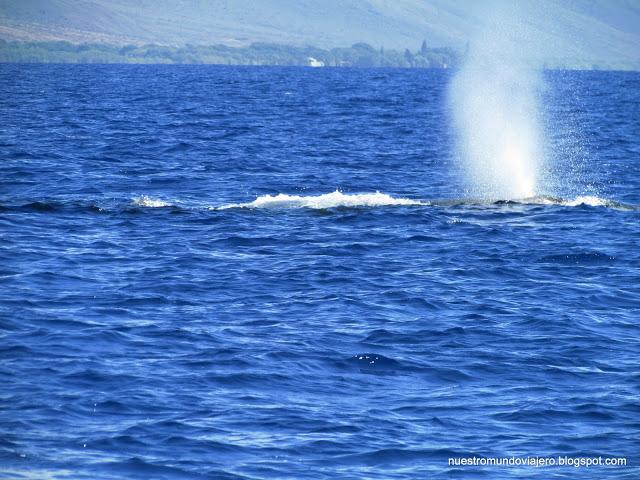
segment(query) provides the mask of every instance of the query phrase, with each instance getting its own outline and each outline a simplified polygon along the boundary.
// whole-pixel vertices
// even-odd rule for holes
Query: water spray
[[[458,152],[467,176],[469,195],[489,200],[529,198],[538,195],[541,181],[540,174],[544,157],[540,112],[538,99],[542,83],[541,76],[534,62],[528,56],[526,29],[520,12],[516,11],[513,3],[494,2],[482,15],[485,19],[472,39],[462,66],[455,76],[450,87],[450,100],[453,120],[458,142]]]

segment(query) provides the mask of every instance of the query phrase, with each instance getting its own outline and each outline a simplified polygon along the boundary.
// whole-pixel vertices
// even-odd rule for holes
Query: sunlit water
[[[446,94],[451,75],[447,71],[254,68],[179,66],[0,66],[0,328],[0,466],[5,478],[380,478],[545,478],[576,474],[574,469],[447,467],[452,456],[627,456],[629,468],[580,470],[581,478],[639,478],[640,378],[640,133],[638,119],[640,75],[632,73],[547,72],[543,106],[548,149],[544,175],[558,180],[547,192],[487,200],[468,191],[448,121]]]

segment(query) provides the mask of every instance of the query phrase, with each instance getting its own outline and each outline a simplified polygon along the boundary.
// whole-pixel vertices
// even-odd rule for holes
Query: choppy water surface
[[[0,329],[0,464],[3,478],[460,478],[543,478],[578,475],[575,469],[448,467],[449,456],[624,456],[629,467],[581,469],[581,478],[639,478],[640,443],[640,209],[639,73],[548,73],[545,103],[548,137],[546,167],[558,186],[527,200],[490,202],[469,198],[458,173],[444,97],[450,74],[440,71],[128,66],[4,66],[0,66]]]

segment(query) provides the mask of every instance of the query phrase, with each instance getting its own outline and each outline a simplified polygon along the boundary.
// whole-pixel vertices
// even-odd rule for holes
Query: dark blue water
[[[250,68],[187,66],[1,66],[0,71],[0,467],[2,478],[414,479],[419,478],[640,478],[640,73],[549,72],[544,102],[550,169],[561,187],[531,201],[486,203],[466,199],[444,101],[450,74],[444,71]],[[558,456],[627,458],[628,467],[449,467],[449,457]]]

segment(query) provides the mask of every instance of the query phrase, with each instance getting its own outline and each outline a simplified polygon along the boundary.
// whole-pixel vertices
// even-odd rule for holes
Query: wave
[[[396,198],[378,191],[374,193],[350,194],[345,194],[339,191],[336,191],[331,193],[313,196],[306,196],[279,194],[274,196],[268,195],[264,195],[251,202],[245,203],[230,204],[212,208],[218,210],[222,210],[232,208],[298,208],[327,209],[339,207],[369,207],[392,206],[403,205],[407,206],[418,205],[427,205],[427,202],[404,198]]]
[[[188,211],[241,209],[289,209],[302,208],[315,209],[350,208],[398,206],[413,206],[451,208],[498,208],[547,206],[564,207],[582,207],[603,208],[627,211],[640,211],[640,204],[626,204],[600,197],[587,195],[570,198],[563,198],[548,196],[538,196],[529,198],[512,200],[491,200],[467,198],[449,199],[413,199],[393,196],[377,191],[373,193],[346,194],[338,191],[325,194],[304,196],[283,194],[258,196],[253,202],[237,203],[209,206],[202,201],[192,202],[177,200],[171,201],[146,195],[131,198],[129,205],[146,208],[164,208],[171,207],[172,211],[177,209]],[[107,213],[117,211],[125,205],[101,204],[88,200],[80,200],[60,201],[42,200],[16,205],[0,204],[0,212],[22,211],[44,214],[55,214],[60,212],[81,211],[92,213]]]
[[[428,202],[429,205],[445,207],[462,206],[502,206],[506,205],[545,206],[579,207],[583,206],[596,207],[603,207],[621,210],[636,210],[640,209],[640,205],[635,205],[625,204],[611,200],[595,196],[578,196],[572,199],[567,199],[544,195],[520,199],[502,200],[462,199],[455,199],[433,200]]]
[[[172,204],[163,200],[153,198],[145,195],[138,197],[132,198],[133,204],[141,207],[156,208],[168,207],[172,206]]]
[[[593,206],[614,206],[619,205],[614,202],[594,196],[579,196],[572,200],[568,200],[563,203],[566,206],[578,206],[582,205]]]
[[[595,196],[589,195],[584,196],[578,196],[573,199],[564,199],[547,196],[542,196],[525,199],[520,203],[568,206],[572,207],[585,205],[595,207],[601,206],[614,208],[617,207],[623,207],[625,206],[616,202]]]
[[[378,191],[374,193],[346,194],[336,191],[331,193],[312,196],[290,195],[286,194],[268,195],[260,196],[251,202],[243,203],[236,203],[210,207],[213,210],[222,210],[234,208],[247,208],[251,209],[266,208],[277,208],[281,209],[294,208],[328,209],[339,207],[369,207],[392,206],[429,206],[444,207],[467,206],[494,206],[517,205],[533,206],[542,205],[570,207],[588,206],[593,207],[603,207],[622,210],[639,210],[640,206],[624,204],[596,196],[584,195],[567,199],[544,195],[520,199],[508,200],[460,199],[440,199],[424,200],[394,197]]]

